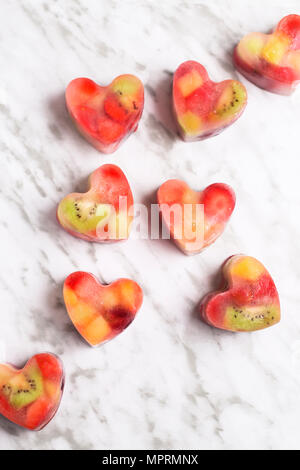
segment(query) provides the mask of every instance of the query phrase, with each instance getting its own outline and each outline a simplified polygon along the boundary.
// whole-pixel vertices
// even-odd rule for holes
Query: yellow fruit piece
[[[81,332],[88,342],[93,345],[97,345],[106,339],[111,331],[111,329],[109,325],[102,316],[99,316],[91,322],[88,326],[84,328]]]
[[[124,305],[131,306],[134,304],[135,296],[135,284],[129,280],[123,280],[121,284],[120,285],[121,289],[120,292],[121,304]]]
[[[60,394],[60,390],[58,386],[53,382],[49,380],[45,380],[47,381],[44,381],[44,390],[47,395],[51,400],[56,401],[56,400]]]
[[[270,38],[267,43],[264,47],[262,51],[262,57],[268,62],[276,65],[280,63],[289,46],[289,39],[285,36],[272,34]]]
[[[190,135],[193,136],[193,135],[197,135],[201,128],[201,121],[200,117],[190,111],[188,111],[182,115],[179,119],[179,123],[185,133]]]
[[[77,326],[85,325],[92,321],[97,313],[97,311],[92,307],[86,303],[78,300],[77,304],[70,308],[69,312],[73,322]]]
[[[239,57],[245,61],[253,66],[257,63],[261,56],[262,50],[268,39],[268,36],[261,33],[251,33],[242,38],[237,47],[237,52]]]
[[[246,35],[245,41],[245,45],[250,53],[259,56],[264,45],[264,40],[262,39],[264,38],[259,35],[254,33],[247,36]]]
[[[67,287],[65,287],[64,290],[64,297],[65,303],[72,307],[78,302],[78,300],[77,296],[73,290]]]
[[[105,307],[106,308],[114,308],[119,302],[119,297],[117,293],[117,290],[112,288],[106,287],[103,290],[103,304]]]
[[[257,280],[265,271],[264,267],[259,261],[254,258],[250,257],[242,257],[235,261],[233,260],[232,264],[229,268],[231,275],[239,277],[251,281]]]
[[[184,98],[188,96],[203,84],[203,82],[202,78],[196,70],[192,70],[192,71],[182,76],[178,81],[178,86]]]

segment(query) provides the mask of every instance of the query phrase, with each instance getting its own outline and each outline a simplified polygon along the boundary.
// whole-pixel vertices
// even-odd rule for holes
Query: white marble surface
[[[250,0],[178,1],[66,0],[62,1],[2,0],[0,8],[0,140],[1,162],[0,185],[0,247],[1,359],[20,365],[33,354],[47,350],[59,354],[65,363],[67,378],[63,401],[55,419],[40,434],[24,431],[0,418],[0,449],[202,449],[272,449],[300,448],[300,319],[299,315],[300,249],[299,127],[300,117],[300,91],[289,98],[268,94],[244,80],[249,94],[249,104],[242,118],[220,136],[198,143],[186,144],[176,138],[170,113],[169,90],[172,71],[184,60],[195,59],[204,64],[214,80],[238,77],[232,66],[230,51],[242,35],[255,30],[268,31],[284,14],[299,12],[299,0]],[[204,253],[193,257],[185,257],[168,241],[133,240],[109,246],[100,246],[75,239],[60,229],[55,220],[55,207],[62,196],[75,189],[84,190],[87,176],[106,161],[116,163],[126,172],[137,202],[153,203],[155,190],[166,178],[179,177],[198,189],[217,181],[230,183],[237,192],[237,206],[228,229],[220,239]],[[227,256],[240,252],[255,256],[265,264],[273,275],[281,296],[283,318],[280,326],[252,334],[232,334],[211,329],[195,318],[195,307],[200,299],[213,285],[216,271]],[[63,94],[68,81],[78,76],[89,76],[104,85],[120,73],[136,73],[146,85],[145,111],[138,131],[112,156],[103,156],[86,143],[76,132],[65,111]],[[145,292],[144,304],[135,322],[118,338],[99,349],[92,350],[81,340],[70,323],[62,302],[62,282],[69,273],[77,269],[90,271],[107,283],[121,276],[133,278],[141,284]]]

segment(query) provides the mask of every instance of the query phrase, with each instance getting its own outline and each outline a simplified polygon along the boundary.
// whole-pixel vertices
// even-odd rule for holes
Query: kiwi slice
[[[238,113],[242,107],[245,102],[246,98],[246,91],[243,85],[237,81],[233,81],[225,87],[218,101],[215,113],[219,118],[224,119],[231,117]]]
[[[124,75],[117,78],[114,82],[112,88],[115,93],[117,93],[122,96],[123,95],[134,95],[137,91],[140,85],[139,81],[136,77],[132,76],[128,76]]]
[[[225,320],[226,324],[229,328],[233,330],[244,331],[253,331],[261,329],[266,328],[273,325],[278,322],[279,318],[279,311],[277,305],[271,305],[267,306],[258,306],[246,307],[242,308],[237,306],[231,306],[226,309]]]
[[[108,218],[111,210],[109,204],[98,204],[91,200],[80,198],[76,199],[67,197],[60,203],[59,210],[59,218],[63,217],[72,228],[81,233],[85,233],[96,229],[99,223],[103,222],[107,223]]]
[[[33,367],[25,372],[20,373],[14,376],[9,380],[6,383],[2,384],[1,390],[2,392],[9,402],[11,406],[18,410],[30,404],[36,400],[42,395],[43,391],[43,384],[42,377],[40,371],[37,367]]]
[[[130,110],[135,111],[139,110],[139,91],[141,87],[141,83],[137,77],[130,75],[124,75],[115,79],[112,85],[112,90],[116,95],[121,105]]]

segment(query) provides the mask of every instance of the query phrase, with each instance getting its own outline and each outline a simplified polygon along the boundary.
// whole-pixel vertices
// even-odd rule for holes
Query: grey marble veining
[[[238,76],[232,65],[231,52],[234,45],[246,32],[269,29],[285,14],[299,12],[299,0],[142,1],[67,0],[63,1],[5,0],[0,5],[0,146],[1,163],[0,184],[0,297],[1,305],[0,358],[19,365],[33,354],[47,350],[59,354],[64,361],[67,375],[65,394],[57,416],[43,431],[36,433],[22,430],[0,417],[0,449],[164,449],[299,448],[300,387],[300,321],[299,317],[300,249],[299,135],[300,99],[299,91],[289,98],[268,94],[242,79],[249,91],[249,104],[241,119],[217,138],[187,145],[177,138],[170,110],[170,85],[173,71],[183,60],[194,59],[204,64],[215,81]],[[106,161],[118,164],[128,176],[136,202],[152,203],[156,189],[165,180],[177,176],[199,190],[212,182],[225,182],[233,186],[237,194],[237,206],[227,230],[221,238],[203,254],[186,258],[167,240],[134,240],[109,246],[100,246],[75,239],[60,229],[55,218],[56,205],[63,196],[73,190],[85,191],[87,176]],[[227,256],[241,252],[256,256],[269,268],[279,289],[284,317],[279,326],[253,334],[233,334],[211,329],[196,318],[195,307],[203,295],[213,287],[216,271]],[[64,103],[64,90],[70,79],[85,75],[102,84],[108,84],[115,75],[128,72],[137,74],[145,83],[146,97],[144,114],[138,131],[114,155],[102,156],[80,137],[67,116]],[[69,321],[62,301],[62,282],[68,274],[77,269],[91,271],[106,283],[120,277],[131,277],[141,284],[145,292],[144,304],[134,323],[114,341],[94,350],[85,345]]]

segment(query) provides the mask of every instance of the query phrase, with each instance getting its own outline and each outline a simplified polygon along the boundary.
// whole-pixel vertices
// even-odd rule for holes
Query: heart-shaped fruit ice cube
[[[141,306],[143,298],[143,292],[139,285],[134,281],[127,279],[119,279],[111,284],[107,285],[102,285],[92,274],[85,272],[74,272],[68,276],[65,281],[63,291],[64,299],[67,311],[74,325],[78,331],[91,346],[97,346],[107,341],[112,339],[122,332],[134,319],[136,314]]]
[[[54,416],[59,406],[62,396],[64,384],[64,373],[62,363],[55,355],[48,353],[43,353],[34,356],[29,360],[23,369],[19,369],[7,364],[0,364],[0,413],[14,423],[31,430],[39,430],[46,426]]]
[[[173,108],[181,137],[186,141],[190,141],[201,140],[218,134],[238,119],[244,110],[247,103],[247,93],[245,88],[239,81],[233,80],[227,80],[217,83],[211,81],[205,68],[199,63],[195,61],[186,61],[179,66],[174,74],[173,83]]]
[[[275,93],[286,95],[290,95],[294,90],[300,79],[300,15],[288,15],[281,20],[272,34],[250,33],[243,38],[234,50],[234,62],[238,70],[250,81],[262,88]]]
[[[209,186],[201,192],[193,191],[185,182],[178,180],[168,180],[159,188],[157,196],[161,214],[163,221],[176,244],[185,254],[195,254],[200,252],[205,248],[212,244],[223,232],[235,206],[235,194],[232,188],[226,184],[216,183]]]
[[[200,314],[202,319],[210,325],[222,329],[232,331],[254,331],[270,327],[280,321],[280,305],[278,293],[276,287],[272,278],[264,266],[256,259],[252,257],[243,255],[236,255],[231,257],[223,264],[222,271],[222,282],[220,290],[210,293],[204,298],[200,304]]]
[[[88,241],[103,242],[118,241],[128,238],[133,218],[133,196],[128,182],[125,175],[117,165],[105,164],[100,167],[92,173],[89,180],[90,184],[90,189],[85,193],[72,193],[68,195],[59,203],[57,211],[57,217],[59,222],[64,229],[73,235]]]
[[[142,83],[136,76],[127,74],[119,76],[113,80],[111,84],[105,87],[100,86],[90,79],[84,78],[78,78],[71,81],[66,90],[66,105],[71,117],[82,135],[98,150],[104,153],[112,153],[117,149],[123,140],[136,130],[143,111],[144,101],[144,88]]]

